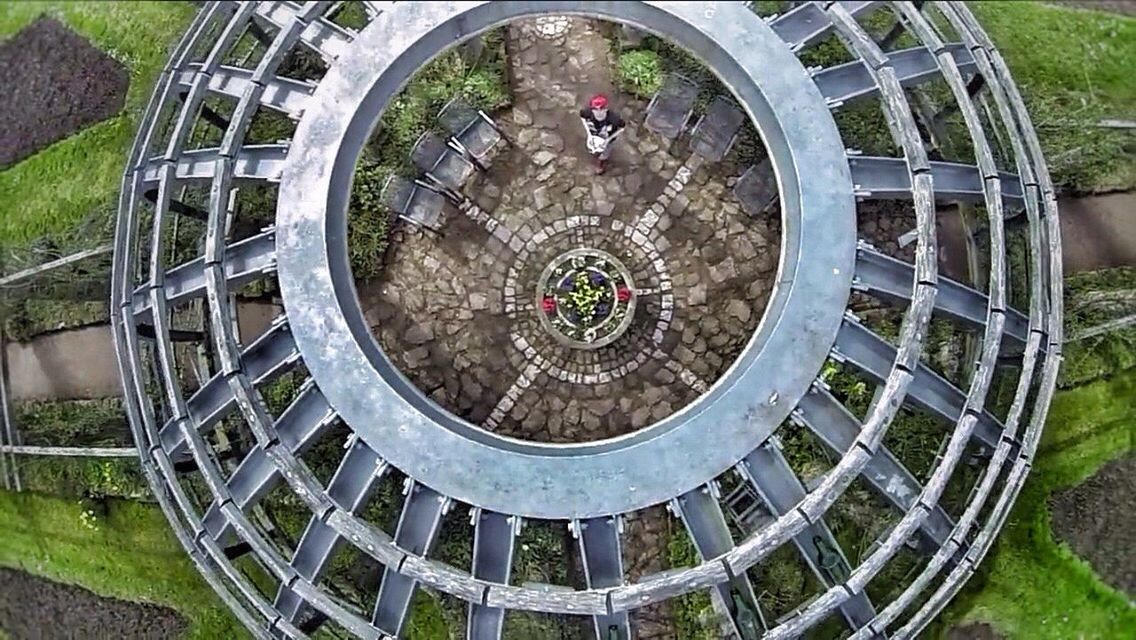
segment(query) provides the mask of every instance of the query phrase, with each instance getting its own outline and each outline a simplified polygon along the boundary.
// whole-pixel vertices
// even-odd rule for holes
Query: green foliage
[[[1120,267],[1076,274],[1066,278],[1064,291],[1065,309],[1065,328],[1067,339],[1078,332],[1114,319],[1136,313],[1136,267]],[[1064,360],[1059,381],[1062,388],[1095,380],[1136,366],[1136,326],[1131,325],[1098,336],[1067,341],[1063,350]]]
[[[616,79],[621,89],[641,98],[649,98],[662,86],[662,74],[661,65],[658,54],[651,50],[633,50],[620,55],[617,67]]]
[[[289,140],[295,132],[296,124],[285,115],[278,112],[266,109],[259,109],[251,121],[245,141],[246,144],[274,144],[281,140]],[[217,128],[209,127],[212,132],[217,132]]]
[[[1008,637],[1046,639],[1131,637],[1131,630],[1136,628],[1136,613],[1125,595],[1102,583],[1089,564],[1075,555],[1065,544],[1054,541],[1046,502],[1054,491],[1081,483],[1107,462],[1134,450],[1132,425],[1136,419],[1136,368],[1106,380],[1057,393],[1051,406],[1043,438],[1028,479],[992,551],[967,589],[956,599],[936,624],[943,630],[953,624],[972,621],[987,621]]]
[[[511,101],[505,69],[503,35],[497,31],[485,35],[486,43],[484,60],[471,63],[466,61],[457,50],[448,51],[422,68],[385,110],[381,122],[380,142],[372,147],[379,164],[392,168],[403,167],[409,163],[409,153],[414,143],[422,133],[433,128],[434,119],[442,107],[452,98],[460,96],[473,106],[490,112],[507,105]]]
[[[849,52],[840,39],[833,35],[819,41],[815,44],[808,46],[799,53],[799,58],[806,67],[829,67],[849,62],[855,59],[854,55]]]
[[[357,30],[365,27],[368,22],[368,17],[362,2],[345,2],[340,10],[333,17],[335,23],[348,28]]]
[[[389,245],[389,232],[393,216],[380,200],[381,191],[389,172],[372,161],[365,159],[357,165],[354,178],[348,225],[348,246],[349,258],[354,276],[357,280],[364,281],[377,275],[381,270],[383,257]]]
[[[1136,19],[1106,12],[1088,11],[1036,2],[992,2],[971,4],[974,13],[1002,53],[1022,93],[1041,142],[1054,182],[1076,192],[1136,187],[1136,158],[1131,137],[1120,131],[1100,129],[1094,125],[1102,118],[1133,118],[1136,114],[1136,83],[1132,82],[1131,71],[1136,62]]]
[[[892,135],[880,105],[874,102],[864,102],[845,105],[833,114],[846,147],[859,150],[866,155],[895,156],[901,155]]]
[[[109,292],[107,277],[111,256],[105,254],[62,268],[46,272],[21,282],[18,286],[0,292],[0,317],[9,338],[20,342],[41,333],[103,322],[109,317],[107,303]],[[0,242],[0,273],[11,273],[35,267],[76,252],[95,248],[110,241],[113,231],[112,208],[108,205],[90,213],[68,227],[51,232],[17,248]]]
[[[147,496],[149,492],[148,485],[137,461],[132,458],[69,458],[34,456],[26,456],[19,461],[19,473],[24,490],[58,496],[79,497],[83,496],[137,498]]]
[[[300,388],[307,376],[306,371],[292,370],[282,375],[278,378],[260,388],[266,406],[273,416],[279,416],[298,397]]]
[[[766,17],[782,13],[793,6],[791,2],[787,2],[775,0],[756,0],[748,3],[750,9],[759,16]]]
[[[414,144],[423,133],[434,128],[435,118],[443,106],[453,98],[461,96],[472,106],[490,112],[501,108],[512,102],[507,78],[503,31],[496,30],[484,35],[485,47],[480,60],[468,61],[456,50],[445,53],[421,69],[384,111],[377,136],[372,140],[356,167],[348,223],[348,247],[350,263],[356,280],[366,280],[379,274],[388,245],[392,214],[380,200],[382,187],[390,174],[412,175],[409,156]]]
[[[106,301],[76,301],[29,298],[18,302],[9,313],[0,313],[8,338],[14,341],[24,341],[41,334],[59,330],[70,329],[106,322],[110,318]]]
[[[537,582],[556,584],[570,584],[568,570],[566,539],[568,533],[563,524],[550,521],[527,522],[517,538],[512,577],[516,583]],[[516,612],[506,616],[503,638],[507,640],[527,640],[531,638],[583,638],[577,633],[578,629],[561,616],[524,612]]]
[[[1136,327],[1131,326],[1104,334],[1068,343],[1063,350],[1064,360],[1059,378],[1059,386],[1070,387],[1103,378],[1120,371],[1136,367]]]
[[[406,623],[406,627],[404,631],[407,640],[447,640],[450,636],[449,626],[445,618],[442,607],[437,599],[423,589],[419,589],[414,596],[410,608],[410,616]]]
[[[46,446],[117,446],[129,443],[131,438],[121,400],[114,398],[107,399],[66,401],[40,401],[16,403],[13,408],[13,419],[25,443]]]
[[[709,594],[704,591],[696,591],[674,599],[670,601],[670,607],[678,637],[691,640],[712,640],[718,637],[718,631],[714,622],[715,616]],[[667,544],[669,566],[673,568],[696,566],[701,562],[690,538],[685,529],[675,527]]]
[[[18,403],[14,407],[14,420],[26,444],[47,446],[131,446],[131,438],[120,400],[116,398],[97,400],[33,402]],[[26,457],[20,459],[19,473],[26,490],[61,496],[139,497],[148,495],[148,486],[136,460],[132,458],[97,459],[90,458]]]
[[[132,601],[143,601],[174,608],[190,622],[187,638],[204,640],[245,638],[247,633],[202,579],[174,537],[162,512],[156,507],[136,502],[106,500],[103,516],[81,516],[89,509],[74,499],[53,498],[28,492],[17,494],[0,491],[0,520],[4,525],[4,535],[0,537],[0,566],[21,569],[52,580],[81,586],[103,596]],[[84,520],[89,520],[93,526],[83,525]]]
[[[667,74],[679,74],[693,81],[700,89],[695,105],[696,111],[704,112],[713,100],[719,96],[732,96],[730,90],[695,56],[673,43],[650,35],[644,41],[644,49],[621,54],[619,64],[616,69],[616,76],[623,88],[642,97],[649,97],[654,91],[640,93],[632,87],[628,87],[623,68],[625,59],[634,54],[653,55],[660,70],[659,87]],[[748,118],[743,125],[734,144],[732,153],[741,164],[751,164],[759,162],[765,158],[767,154],[756,129]]]

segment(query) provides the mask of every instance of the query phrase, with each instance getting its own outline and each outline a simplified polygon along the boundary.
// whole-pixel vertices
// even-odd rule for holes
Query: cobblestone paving
[[[516,146],[504,148],[466,189],[473,206],[448,212],[442,238],[404,226],[396,231],[381,281],[359,285],[365,313],[383,350],[412,382],[448,410],[495,433],[528,440],[561,443],[590,441],[627,434],[669,416],[694,400],[725,372],[757,328],[773,286],[780,248],[778,218],[747,219],[726,184],[730,171],[691,155],[683,141],[673,145],[642,128],[645,103],[620,96],[610,87],[608,43],[593,22],[564,18],[513,23],[509,37],[515,105],[496,117]],[[592,351],[568,350],[540,327],[536,298],[539,275],[553,258],[575,247],[592,247],[615,255],[632,273],[639,297],[632,327],[613,344]],[[585,150],[583,129],[575,112],[596,91],[606,91],[629,126],[616,145],[607,174],[598,177]],[[623,540],[628,577],[667,569],[668,515],[659,507],[630,520]],[[636,613],[639,638],[674,637],[665,607]]]
[[[466,191],[475,204],[464,212],[450,210],[441,239],[404,226],[397,233],[382,281],[361,287],[364,309],[385,352],[418,387],[459,416],[503,435],[548,442],[580,442],[623,435],[673,414],[707,389],[729,366],[757,326],[771,290],[779,252],[779,223],[775,218],[747,219],[714,166],[705,166],[679,142],[668,152],[668,142],[641,128],[643,103],[615,98],[616,106],[628,122],[607,174],[597,177],[584,149],[582,128],[574,111],[591,92],[607,89],[607,44],[591,22],[564,18],[519,24],[511,30],[516,100],[514,108],[496,116],[517,146],[504,149]],[[633,327],[613,345],[593,351],[570,350],[558,344],[539,324],[535,299],[538,275],[555,256],[578,246],[599,248],[617,257],[632,271],[640,296]]]

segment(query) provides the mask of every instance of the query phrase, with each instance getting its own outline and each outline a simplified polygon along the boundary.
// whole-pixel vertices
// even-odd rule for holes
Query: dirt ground
[[[1131,553],[1136,547],[1136,514],[1133,510],[1132,500],[1136,492],[1136,455],[1129,455],[1106,465],[1080,485],[1057,493],[1049,500],[1054,534],[1061,541],[1065,542],[1080,556],[1090,563],[1105,582],[1131,595],[1136,594],[1136,554]]]
[[[1047,3],[1060,6],[1070,6],[1087,9],[1109,12],[1131,16],[1136,16],[1136,3],[1131,0],[1054,0]]]
[[[985,623],[969,623],[971,624],[962,625],[951,628],[947,634],[947,640],[1002,640],[1003,636],[999,634],[989,625]]]
[[[186,621],[173,610],[155,605],[129,602],[102,597],[80,587],[53,582],[16,570],[0,567],[0,629],[12,640],[48,640],[58,638],[102,638],[159,639],[180,637],[186,629]]]
[[[13,164],[89,125],[113,116],[122,110],[129,81],[129,74],[125,67],[93,46],[82,37],[54,19],[41,17],[0,45],[0,137],[0,169]]]

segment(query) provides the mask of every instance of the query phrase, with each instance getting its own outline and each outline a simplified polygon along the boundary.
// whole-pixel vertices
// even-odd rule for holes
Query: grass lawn
[[[0,249],[17,247],[41,236],[65,231],[93,212],[101,210],[109,211],[116,198],[124,165],[137,125],[137,119],[144,108],[169,51],[194,15],[195,9],[190,2],[7,2],[0,5],[0,39],[9,37],[44,13],[59,20],[127,67],[130,73],[130,83],[124,113],[87,128],[0,172]]]
[[[20,569],[57,581],[80,585],[100,595],[134,601],[143,601],[175,608],[190,622],[188,637],[206,639],[247,637],[245,631],[199,575],[170,530],[168,522],[157,507],[129,501],[110,501],[107,517],[97,519],[97,531],[81,525],[79,502],[27,493],[16,494],[0,491],[0,519],[5,534],[0,537],[0,565]]]
[[[1061,7],[1035,2],[986,1],[968,3],[1007,62],[1022,93],[1038,133],[1055,182],[1078,192],[1136,188],[1136,142],[1131,134],[1094,127],[1101,118],[1136,120],[1136,86],[1131,73],[1136,64],[1136,19],[1106,12]]]
[[[995,546],[968,587],[952,604],[937,623],[942,628],[961,622],[982,621],[990,623],[1009,638],[1052,639],[1088,638],[1113,639],[1136,637],[1136,610],[1131,607],[1126,596],[1100,581],[1089,564],[1073,554],[1067,546],[1054,541],[1046,500],[1054,491],[1079,484],[1107,462],[1133,450],[1136,413],[1136,369],[1130,369],[1112,378],[1057,393],[1049,413],[1048,422],[1034,467]]]

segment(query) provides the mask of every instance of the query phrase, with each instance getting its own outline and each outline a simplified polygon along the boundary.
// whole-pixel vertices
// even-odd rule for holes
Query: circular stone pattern
[[[634,283],[630,273],[618,259],[603,251],[587,248],[579,248],[564,253],[548,265],[541,276],[536,293],[541,323],[562,345],[578,349],[597,349],[612,343],[625,333],[634,316],[636,301]]]
[[[508,3],[394,3],[357,36],[316,87],[292,140],[304,156],[290,156],[282,174],[278,198],[276,237],[277,274],[289,326],[307,370],[340,417],[385,460],[444,495],[487,509],[539,518],[583,518],[620,513],[662,503],[714,479],[766,440],[813,384],[843,321],[855,260],[855,205],[851,173],[839,132],[822,95],[804,67],[771,28],[741,5],[723,4],[710,13],[697,4],[595,4],[595,17],[651,26],[652,31],[706,57],[761,132],[778,177],[783,233],[779,278],[761,323],[730,369],[689,407],[624,437],[589,443],[540,444],[504,438],[466,422],[439,406],[397,372],[374,341],[355,294],[348,262],[337,258],[345,250],[347,197],[338,187],[349,183],[369,132],[404,80],[399,74],[419,67],[458,38],[528,14],[580,10],[575,3],[548,2],[535,5]],[[396,419],[376,416],[376,406]]]

